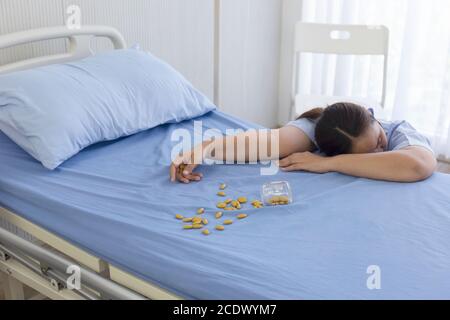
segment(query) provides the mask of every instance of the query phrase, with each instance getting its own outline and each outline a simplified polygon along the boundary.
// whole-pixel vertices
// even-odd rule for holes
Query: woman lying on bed
[[[263,131],[258,134],[250,135],[243,133],[246,144],[244,153],[237,152],[236,147],[239,136],[230,136],[205,142],[189,152],[183,154],[173,162],[170,171],[171,180],[186,183],[201,180],[202,174],[193,171],[201,161],[194,159],[194,154],[201,154],[201,150],[210,149],[202,154],[215,154],[213,158],[223,160],[227,152],[227,145],[235,148],[235,161],[247,161],[252,158],[249,152],[250,139],[254,139],[257,146],[260,139],[267,141],[269,149],[273,138],[278,140],[279,155],[257,160],[280,160],[279,165],[282,171],[307,171],[317,173],[338,172],[349,175],[380,180],[404,182],[413,182],[423,180],[431,176],[436,169],[436,160],[428,140],[405,121],[389,122],[376,120],[371,111],[351,103],[337,103],[324,109],[318,108],[305,113],[297,120],[289,123],[281,129]],[[319,150],[321,154],[312,153]],[[270,149],[266,154],[272,154]]]

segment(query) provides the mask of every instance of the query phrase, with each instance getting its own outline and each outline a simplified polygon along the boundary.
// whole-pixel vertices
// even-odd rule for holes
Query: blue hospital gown
[[[399,150],[409,146],[418,146],[423,147],[434,153],[429,140],[426,136],[418,132],[411,124],[406,121],[378,121],[381,125],[385,132],[387,137],[388,143],[387,147],[385,151],[390,151]],[[298,128],[305,133],[317,148],[317,144],[315,138],[315,131],[316,121],[308,119],[300,119],[288,123],[287,125]]]

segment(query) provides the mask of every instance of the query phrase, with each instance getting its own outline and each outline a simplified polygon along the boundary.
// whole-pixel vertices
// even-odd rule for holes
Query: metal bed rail
[[[22,238],[0,227],[0,260],[6,261],[9,259],[14,259],[32,271],[39,274],[47,279],[56,290],[67,287],[66,284],[69,277],[67,270],[75,265],[78,269],[82,286],[72,289],[85,299],[93,300],[98,299],[137,300],[145,300],[145,297],[97,274],[45,248],[41,247]],[[91,289],[100,295],[97,295],[88,289]]]

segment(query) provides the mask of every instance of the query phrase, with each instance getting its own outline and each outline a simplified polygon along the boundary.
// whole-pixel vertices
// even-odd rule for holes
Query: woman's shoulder
[[[379,121],[381,125],[385,131],[388,139],[388,150],[390,151],[402,149],[409,146],[418,146],[423,147],[433,152],[430,141],[427,136],[416,129],[412,124],[407,121],[403,120],[397,120],[393,121]]]
[[[316,121],[311,119],[303,118],[301,118],[290,122],[285,126],[290,126],[295,127],[299,129],[305,133],[311,141],[315,144],[315,133]]]

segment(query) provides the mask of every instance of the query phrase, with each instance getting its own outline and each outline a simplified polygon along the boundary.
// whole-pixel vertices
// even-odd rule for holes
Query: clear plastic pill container
[[[289,183],[285,181],[278,181],[274,182],[270,182],[263,185],[261,189],[261,196],[262,200],[266,206],[283,205],[287,205],[292,203],[293,201],[291,188]]]

